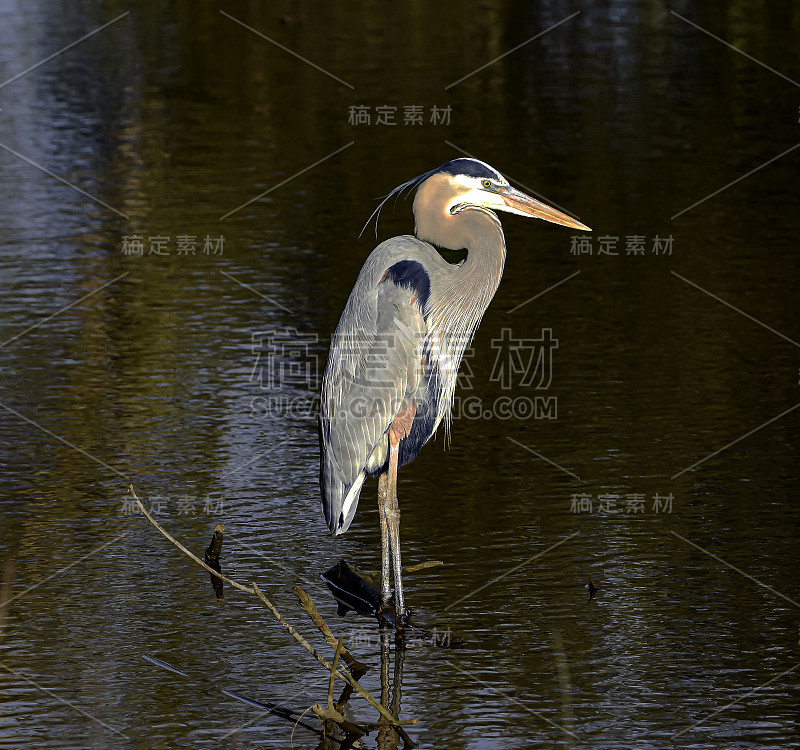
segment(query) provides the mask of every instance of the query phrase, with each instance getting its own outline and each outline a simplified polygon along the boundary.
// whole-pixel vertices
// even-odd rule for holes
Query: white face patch
[[[506,187],[509,185],[508,181],[504,178],[501,177],[497,178],[475,177],[461,174],[462,175],[449,176],[452,183],[465,188],[475,188],[480,189],[484,180],[489,179],[494,185]]]
[[[447,176],[453,188],[453,197],[446,207],[447,212],[452,212],[453,208],[461,204],[467,204],[497,210],[508,210],[507,206],[500,195],[483,187],[483,181],[490,178],[481,178],[464,175]],[[509,185],[506,180],[492,180],[493,185],[505,187]]]

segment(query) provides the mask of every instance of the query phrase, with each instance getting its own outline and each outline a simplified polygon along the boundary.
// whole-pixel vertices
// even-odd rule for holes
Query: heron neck
[[[499,285],[505,261],[505,242],[499,220],[493,213],[480,209],[465,209],[452,217],[453,230],[465,240],[460,246],[467,249],[467,258],[459,265],[444,265],[439,267],[428,305],[426,319],[429,326],[433,352],[438,361],[440,377],[440,387],[436,425],[443,421],[448,435],[459,366],[465,350],[469,345],[484,314]]]
[[[480,209],[465,209],[452,217],[454,226],[458,222],[457,233],[466,238],[462,246],[467,248],[467,258],[459,265],[446,265],[441,270],[428,307],[429,321],[434,334],[448,352],[452,362],[457,367],[481,320],[498,287],[502,275],[505,258],[505,243],[499,219],[491,211]]]
[[[468,306],[477,317],[475,325],[479,322],[499,286],[503,271],[506,254],[505,242],[500,221],[494,213],[484,209],[466,209],[452,218],[458,221],[460,234],[470,239],[466,242],[467,257],[459,266],[455,267],[451,276],[451,283],[446,285],[446,293],[452,302],[460,301]]]

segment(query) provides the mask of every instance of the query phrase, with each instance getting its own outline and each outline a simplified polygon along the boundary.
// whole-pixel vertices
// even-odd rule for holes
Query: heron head
[[[489,213],[497,223],[496,211],[503,211],[529,217],[534,217],[565,226],[586,231],[592,230],[572,217],[512,187],[498,171],[482,161],[472,158],[459,158],[401,184],[388,193],[373,212],[361,232],[375,219],[375,235],[381,210],[391,197],[398,197],[408,190],[416,190],[413,209],[416,222],[417,236],[441,247],[455,249],[465,248],[469,239],[462,224],[469,223],[459,221],[459,216],[474,215],[475,210]],[[472,214],[462,213],[472,208]]]
[[[539,219],[569,227],[586,231],[592,230],[572,217],[512,187],[506,178],[488,164],[473,158],[457,158],[426,174],[420,182],[414,204],[414,211],[419,223],[422,214],[428,212],[443,211],[452,216],[466,209],[475,209],[506,212]]]

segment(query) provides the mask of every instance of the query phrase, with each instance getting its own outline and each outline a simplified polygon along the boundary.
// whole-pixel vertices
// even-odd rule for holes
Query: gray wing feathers
[[[367,286],[360,276],[334,335],[323,385],[321,412],[321,462],[322,504],[329,526],[334,534],[343,533],[352,519],[365,474],[381,466],[387,454],[379,448],[391,422],[403,406],[404,400],[417,389],[421,375],[422,348],[428,330],[412,289],[382,279]]]

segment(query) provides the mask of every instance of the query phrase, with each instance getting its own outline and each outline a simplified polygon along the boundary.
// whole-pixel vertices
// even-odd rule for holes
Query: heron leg
[[[378,502],[381,536],[381,608],[387,608],[391,602],[391,572],[392,568],[391,557],[391,548],[389,524],[387,518],[387,494],[388,472],[384,472],[378,476]]]
[[[407,617],[404,601],[402,582],[402,573],[401,554],[399,537],[400,515],[399,504],[397,496],[397,479],[400,435],[390,426],[389,435],[389,441],[390,449],[387,491],[386,515],[390,536],[391,552],[395,590],[396,625],[402,628]]]
[[[382,608],[389,604],[391,593],[389,585],[390,569],[393,573],[394,585],[395,625],[401,631],[408,618],[403,595],[401,553],[399,537],[400,513],[397,495],[397,482],[400,441],[411,432],[416,411],[416,405],[408,399],[390,424],[388,431],[389,453],[388,470],[379,476],[378,490],[382,543],[381,594]]]

